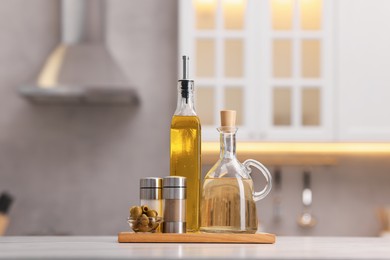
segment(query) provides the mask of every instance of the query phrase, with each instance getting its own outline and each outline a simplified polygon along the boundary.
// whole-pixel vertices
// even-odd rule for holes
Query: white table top
[[[0,237],[0,259],[218,259],[337,259],[390,259],[390,239],[379,238],[317,237],[277,237],[276,244],[155,244],[118,244],[116,237]]]

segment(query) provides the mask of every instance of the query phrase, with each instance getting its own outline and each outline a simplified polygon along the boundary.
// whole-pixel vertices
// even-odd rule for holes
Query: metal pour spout
[[[182,55],[183,65],[183,74],[182,79],[185,80],[189,78],[189,57],[184,55],[183,57]]]

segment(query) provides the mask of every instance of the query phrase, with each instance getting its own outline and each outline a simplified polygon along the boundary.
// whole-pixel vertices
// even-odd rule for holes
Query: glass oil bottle
[[[175,176],[182,176],[187,178],[187,232],[195,232],[199,230],[200,187],[201,181],[201,126],[200,121],[196,113],[194,105],[194,81],[188,78],[188,57],[183,55],[183,78],[178,81],[178,94],[177,107],[171,122],[170,139],[170,175]]]
[[[268,170],[260,163],[254,160],[250,159],[241,164],[236,157],[236,131],[235,122],[236,112],[231,110],[226,111],[221,111],[221,127],[217,129],[220,133],[220,158],[207,174],[203,183],[201,199],[201,222],[200,231],[211,233],[255,233],[258,229],[258,223],[256,206],[255,202],[267,196],[271,189],[271,176]],[[267,184],[263,190],[259,192],[254,191],[250,167],[254,167],[261,171],[265,178]]]

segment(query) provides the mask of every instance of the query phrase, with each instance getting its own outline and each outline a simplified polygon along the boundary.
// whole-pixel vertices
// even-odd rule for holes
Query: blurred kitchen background
[[[264,163],[274,175],[274,189],[267,198],[257,203],[262,230],[280,235],[377,236],[385,229],[380,217],[380,209],[390,205],[390,50],[390,20],[390,2],[383,0],[261,0],[254,1],[234,0],[155,1],[115,0],[89,0],[78,6],[67,0],[0,0],[0,192],[8,192],[14,199],[9,212],[7,235],[113,235],[128,228],[126,221],[129,206],[139,203],[139,178],[147,176],[165,176],[169,174],[169,125],[176,105],[176,88],[181,53],[190,55],[197,92],[197,108],[202,122],[204,146],[203,175],[210,169],[218,154],[218,134],[215,128],[218,123],[218,111],[223,108],[237,109],[240,120],[238,140],[257,143],[252,150],[244,151],[242,158],[254,158]],[[302,192],[305,187],[305,204],[312,197],[310,211],[317,221],[312,227],[301,227],[297,222],[305,208],[302,203]],[[289,152],[289,142],[299,148],[309,141],[314,143],[311,151]],[[60,42],[70,45],[77,43],[89,44],[89,48],[64,51]],[[58,63],[63,55],[72,55],[72,64]],[[279,142],[279,152],[267,152],[266,147]],[[337,143],[365,144],[350,150]],[[322,151],[330,143],[329,151]],[[98,45],[98,54],[92,51]],[[81,23],[84,29],[76,30]],[[68,20],[63,18],[69,12]]]

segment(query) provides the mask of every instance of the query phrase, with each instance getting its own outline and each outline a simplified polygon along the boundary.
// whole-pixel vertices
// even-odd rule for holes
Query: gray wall
[[[390,206],[390,163],[388,157],[366,156],[359,157],[340,157],[337,165],[333,166],[313,167],[281,167],[282,174],[281,205],[282,218],[280,222],[275,222],[272,214],[275,191],[262,201],[257,204],[261,222],[264,229],[282,235],[316,235],[329,236],[333,235],[344,236],[377,236],[382,228],[378,219],[377,210],[385,205]],[[311,229],[303,229],[297,225],[297,219],[302,213],[302,195],[303,181],[302,174],[303,170],[310,170],[312,174],[312,182],[313,198],[312,213],[317,219],[317,225]],[[274,167],[269,167],[272,172]]]
[[[111,51],[140,95],[141,103],[138,108],[118,107],[71,107],[33,106],[17,94],[17,87],[33,80],[47,56],[59,41],[59,2],[50,0],[13,0],[0,2],[0,102],[2,107],[0,113],[0,191],[7,190],[16,196],[16,202],[12,210],[9,234],[112,234],[125,229],[129,205],[138,203],[138,181],[141,176],[169,175],[169,135],[170,119],[175,107],[176,96],[177,54],[177,10],[176,1],[134,1],[114,0],[107,3],[107,38]]]
[[[129,206],[138,202],[138,181],[141,176],[164,176],[169,174],[169,129],[171,116],[175,108],[177,67],[177,1],[161,1],[109,0],[107,4],[107,38],[109,47],[131,82],[140,94],[141,104],[138,108],[118,107],[76,107],[36,106],[29,103],[17,94],[17,89],[21,84],[33,81],[46,57],[59,41],[59,2],[50,0],[13,0],[0,2],[0,145],[0,191],[7,190],[16,196],[16,201],[11,213],[10,235],[46,234],[97,235],[115,234],[127,228],[125,221]],[[282,211],[283,217],[279,224],[273,223],[272,208],[273,195],[258,203],[262,227],[267,231],[288,235],[376,235],[380,229],[375,214],[375,208],[390,203],[390,163],[387,157],[341,158],[338,166],[312,168],[313,178],[314,199],[313,212],[318,218],[318,226],[307,231],[301,229],[295,224],[302,207],[300,201],[302,167],[283,167]],[[211,166],[204,166],[205,172]]]

